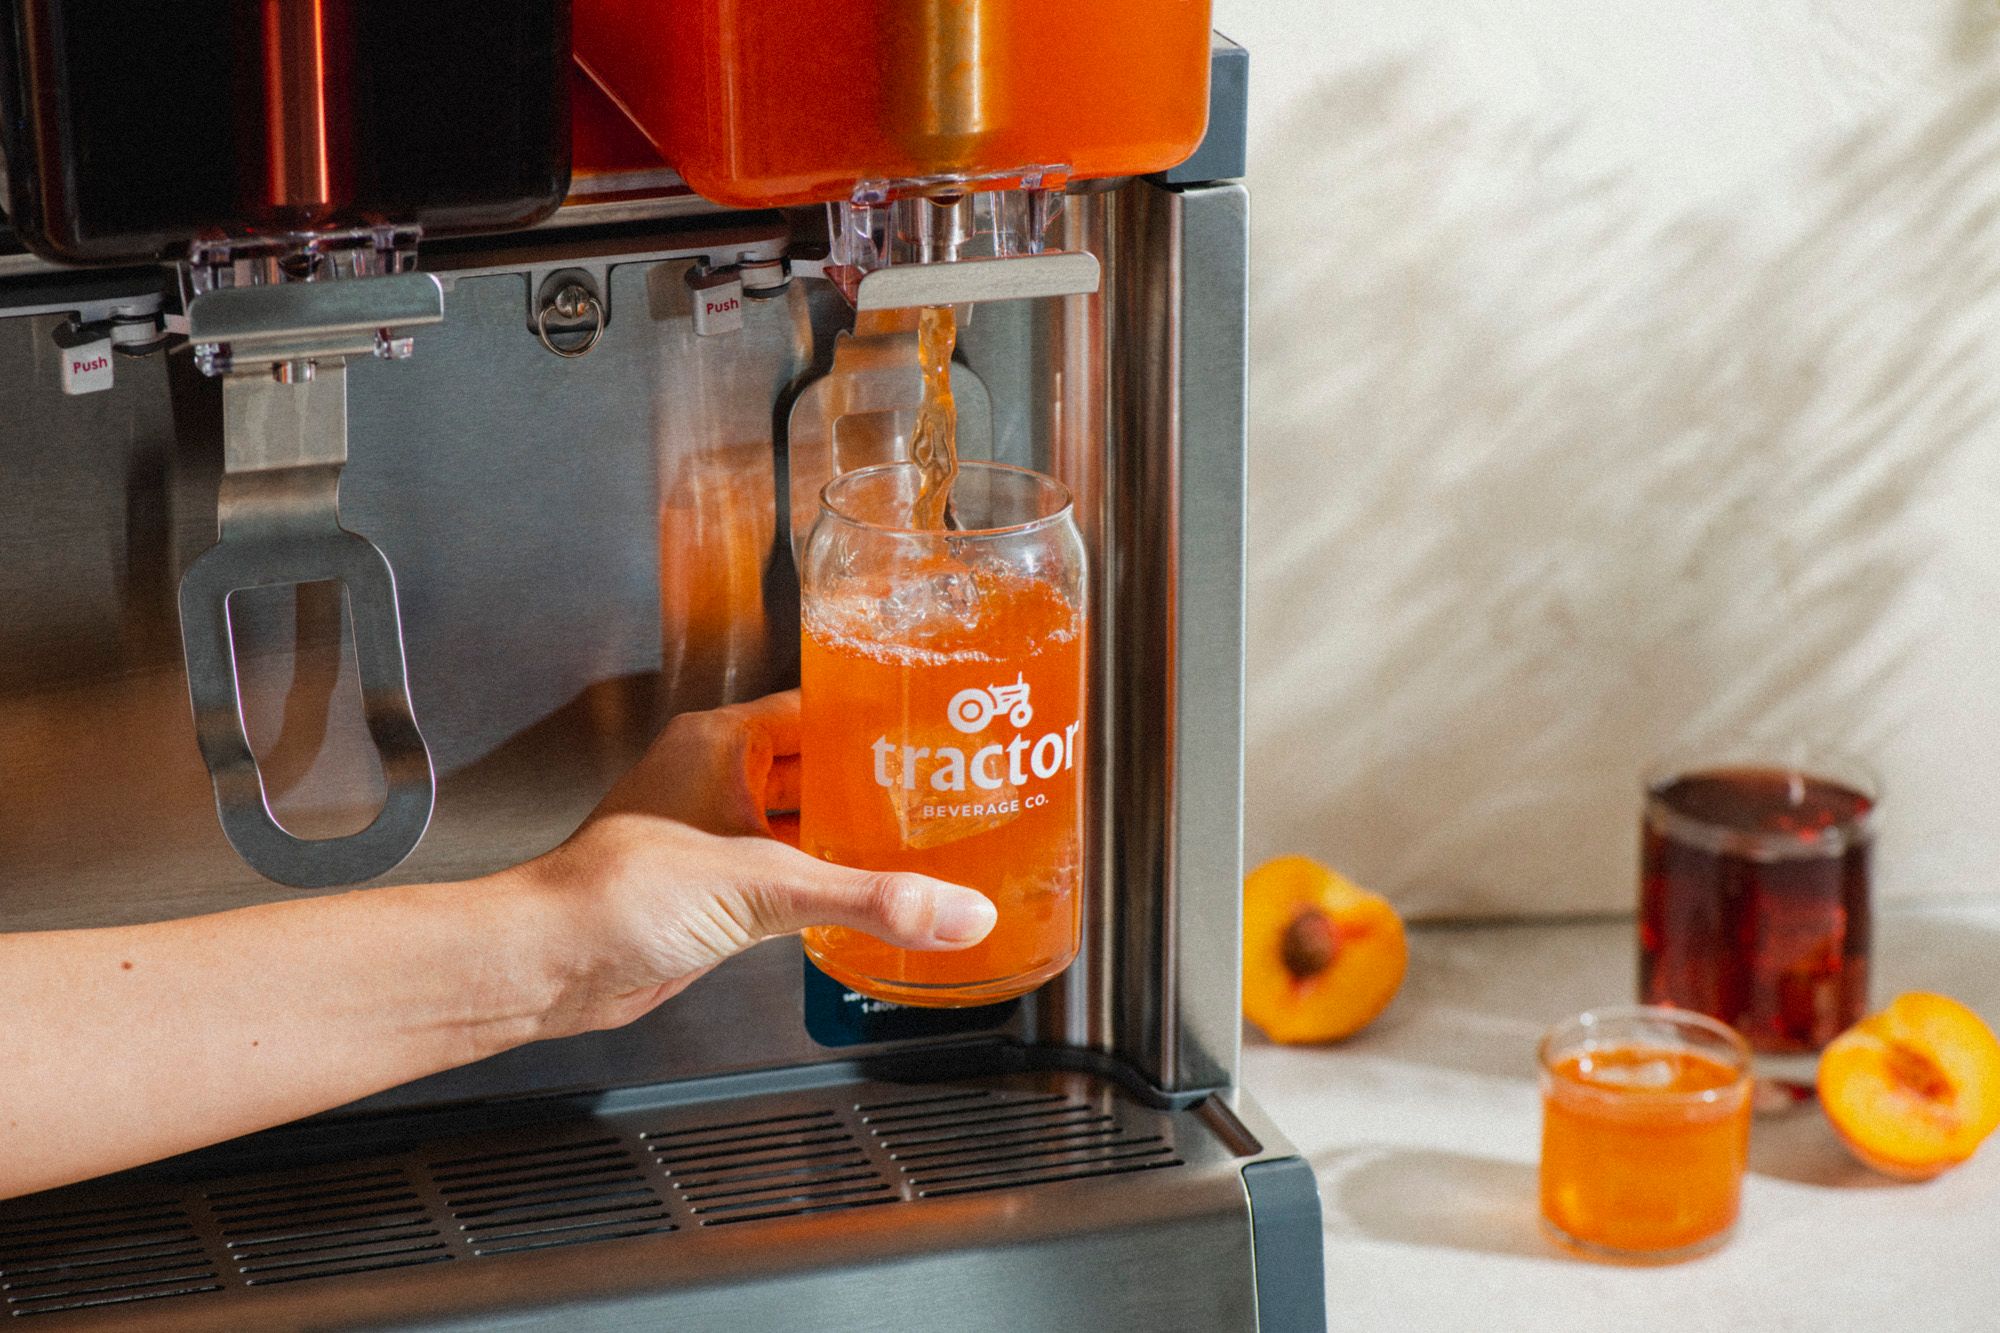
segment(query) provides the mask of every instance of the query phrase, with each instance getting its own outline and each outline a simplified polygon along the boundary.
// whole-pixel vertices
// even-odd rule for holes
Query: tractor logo
[[[982,731],[994,718],[1004,714],[1016,729],[1026,727],[1035,715],[1029,701],[1030,687],[1018,673],[1016,683],[960,690],[950,701],[947,711],[950,723],[958,732],[970,734]]]

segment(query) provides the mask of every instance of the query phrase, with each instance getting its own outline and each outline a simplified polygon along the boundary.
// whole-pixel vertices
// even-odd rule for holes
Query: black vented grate
[[[699,1224],[713,1226],[817,1213],[895,1202],[899,1197],[833,1109],[707,1124],[649,1132],[643,1137]]]
[[[859,1105],[854,1109],[919,1199],[1113,1175],[1183,1164],[1164,1133],[1135,1131],[1107,1106],[1060,1093],[1021,1095],[976,1089]]]
[[[351,1158],[303,1170],[211,1177],[190,1186],[101,1183],[0,1204],[0,1297],[9,1316],[60,1315],[116,1322],[108,1308],[166,1297],[197,1296],[214,1304],[195,1321],[229,1327],[258,1327],[256,1292],[285,1293],[310,1280],[363,1282],[369,1274],[434,1267],[441,1273],[526,1252],[598,1243],[660,1241],[786,1218],[797,1224],[850,1210],[1125,1174],[1184,1164],[1173,1138],[1182,1113],[1153,1109],[1091,1075],[1052,1073],[999,1076],[990,1083],[907,1085],[869,1081],[659,1109],[608,1111],[431,1138],[412,1151]]]
[[[274,1284],[439,1262],[453,1257],[442,1226],[401,1167],[390,1167],[372,1170],[348,1170],[206,1191],[205,1196],[229,1259],[247,1286]]]
[[[185,1208],[171,1201],[91,1208],[35,1210],[9,1215],[0,1225],[0,1284],[8,1313],[15,1317],[59,1313],[219,1290],[218,1270]]]
[[[431,1163],[431,1177],[475,1255],[488,1255],[668,1232],[676,1229],[667,1205],[640,1160],[613,1135],[536,1148],[482,1153]]]

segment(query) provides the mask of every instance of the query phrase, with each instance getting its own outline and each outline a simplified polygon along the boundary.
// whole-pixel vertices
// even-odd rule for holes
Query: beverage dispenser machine
[[[0,931],[157,921],[353,885],[467,878],[541,853],[564,838],[671,715],[789,686],[799,671],[795,539],[831,476],[909,455],[919,407],[918,310],[951,308],[960,336],[948,372],[963,457],[1031,466],[1068,486],[1089,561],[1083,946],[1068,970],[1020,999],[958,1010],[880,1005],[811,969],[794,938],[764,943],[627,1028],[530,1046],[214,1149],[0,1205],[0,1304],[57,1328],[547,1327],[1320,1329],[1324,1319],[1313,1174],[1237,1086],[1246,332],[1243,51],[1210,34],[1203,0],[830,0],[807,8],[764,0],[142,0],[16,0],[0,33],[8,234],[0,258],[0,527],[13,554],[0,573]]]

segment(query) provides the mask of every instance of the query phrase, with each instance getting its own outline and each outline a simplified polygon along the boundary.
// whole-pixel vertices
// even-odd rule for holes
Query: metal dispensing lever
[[[1002,173],[1010,188],[969,190],[970,180],[862,184],[851,199],[828,205],[830,253],[817,272],[835,283],[856,310],[883,310],[1086,294],[1098,291],[1102,276],[1097,256],[1086,251],[1065,251],[1048,246],[1051,226],[1062,207],[1062,194],[1038,183],[1057,168],[1036,168]],[[791,272],[801,276],[810,270],[795,259]]]
[[[963,259],[948,263],[917,264],[879,269],[859,276],[853,283],[852,301],[857,310],[883,310],[1086,294],[1097,291],[1101,281],[1099,260],[1087,252],[1053,252],[1012,257]]]
[[[410,343],[396,331],[443,320],[443,294],[436,277],[415,272],[356,280],[223,288],[198,294],[188,306],[189,335],[203,369],[222,377],[224,452],[217,541],[190,566],[180,584],[180,611],[188,681],[199,747],[211,775],[220,823],[233,848],[256,871],[283,884],[313,889],[369,879],[394,867],[414,849],[427,828],[434,802],[435,774],[411,704],[394,574],[381,550],[340,523],[337,486],[347,455],[346,358],[351,355],[406,356]],[[229,596],[244,589],[330,580],[342,584],[350,616],[367,728],[379,752],[388,797],[369,826],[348,836],[303,840],[284,829],[273,815],[244,720],[229,607]]]

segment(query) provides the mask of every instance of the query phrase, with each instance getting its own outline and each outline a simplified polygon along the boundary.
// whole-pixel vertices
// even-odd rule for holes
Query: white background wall
[[[1315,854],[1423,916],[1623,909],[1633,900],[1638,779],[1652,757],[1692,739],[1759,731],[1846,747],[1874,762],[1889,790],[1877,885],[1888,895],[1939,896],[2000,890],[2000,10],[1991,0],[1219,0],[1215,24],[1252,50],[1253,371],[1248,855]]]

